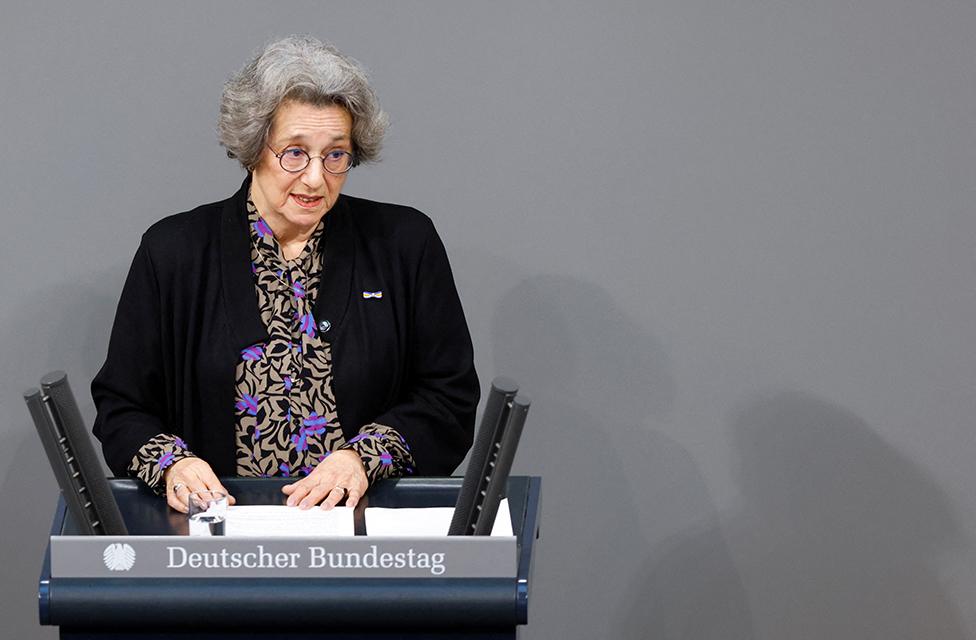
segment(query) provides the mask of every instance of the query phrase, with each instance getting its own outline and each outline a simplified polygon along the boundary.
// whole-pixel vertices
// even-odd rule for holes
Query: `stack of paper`
[[[366,508],[365,513],[367,535],[374,536],[405,537],[426,537],[447,536],[454,513],[454,507],[434,507],[432,508]],[[500,501],[491,536],[513,536],[513,531],[507,497]]]
[[[320,536],[354,536],[353,509],[346,507],[337,507],[329,511],[318,508],[303,510],[296,507],[270,505],[228,506],[225,527],[225,536],[273,537],[288,536],[315,537]]]
[[[337,507],[329,511],[318,508],[303,510],[294,507],[271,505],[251,505],[247,506],[231,506],[227,508],[224,535],[231,537],[283,537],[354,536],[353,510],[347,507]],[[454,512],[454,507],[408,508],[382,508],[372,507],[364,509],[367,535],[390,537],[435,537],[447,535]],[[491,536],[512,536],[513,532],[508,500],[504,499],[500,502]],[[189,534],[195,536],[210,535],[208,527],[193,529]]]

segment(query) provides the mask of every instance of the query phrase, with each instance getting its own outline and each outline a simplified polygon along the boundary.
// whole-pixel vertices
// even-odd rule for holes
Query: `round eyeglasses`
[[[313,158],[303,149],[299,147],[288,147],[278,154],[268,145],[269,150],[276,156],[282,169],[290,173],[298,173],[304,171],[308,166]],[[335,175],[343,175],[356,165],[354,154],[344,150],[333,150],[324,155],[314,157],[322,160],[323,168],[328,172]]]

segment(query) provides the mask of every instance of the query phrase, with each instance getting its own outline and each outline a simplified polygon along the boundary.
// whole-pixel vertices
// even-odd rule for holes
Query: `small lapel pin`
[[[372,299],[370,298],[380,299],[384,296],[382,291],[362,291],[362,295],[364,299]]]

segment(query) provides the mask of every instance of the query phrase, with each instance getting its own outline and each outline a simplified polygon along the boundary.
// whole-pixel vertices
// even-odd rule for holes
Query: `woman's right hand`
[[[201,491],[219,491],[228,496],[228,504],[233,504],[237,501],[225,489],[208,463],[198,457],[188,457],[177,461],[164,472],[164,478],[167,502],[170,507],[182,513],[188,513],[188,497],[190,493]]]

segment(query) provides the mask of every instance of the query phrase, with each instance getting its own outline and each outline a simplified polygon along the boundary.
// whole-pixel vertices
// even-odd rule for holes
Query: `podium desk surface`
[[[537,477],[511,476],[506,490],[517,544],[517,574],[515,578],[338,578],[197,578],[189,580],[172,578],[115,578],[105,579],[51,578],[50,545],[46,552],[39,585],[40,624],[61,625],[63,638],[67,627],[92,630],[92,634],[69,637],[103,637],[94,631],[108,627],[120,629],[147,628],[179,634],[203,620],[232,634],[219,637],[234,637],[232,629],[285,631],[285,627],[309,630],[309,625],[328,624],[332,630],[350,629],[348,637],[366,637],[363,629],[426,629],[432,638],[438,629],[512,629],[526,623],[533,547],[538,534],[538,518],[541,480]],[[369,507],[453,507],[463,482],[461,477],[441,478],[402,478],[375,482],[355,511],[356,535],[365,535],[364,508]],[[162,499],[140,483],[129,479],[114,479],[109,482],[131,536],[182,536],[187,534],[187,517],[170,509]],[[221,480],[240,505],[285,504],[281,487],[295,480],[286,478],[225,478]],[[60,497],[50,535],[77,535],[79,531]],[[475,635],[460,633],[459,637],[510,637],[506,635]]]

